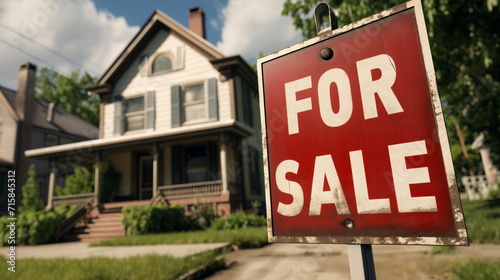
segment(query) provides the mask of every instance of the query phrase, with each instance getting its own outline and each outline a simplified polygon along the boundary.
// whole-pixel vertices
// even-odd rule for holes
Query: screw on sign
[[[370,244],[469,245],[453,169],[443,116],[436,85],[432,61],[420,1],[411,1],[341,28],[322,33],[316,37],[258,60],[259,85],[262,117],[267,206],[270,220],[269,237],[271,242]]]

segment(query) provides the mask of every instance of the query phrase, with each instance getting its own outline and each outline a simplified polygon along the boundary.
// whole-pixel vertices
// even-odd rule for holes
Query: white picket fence
[[[490,192],[496,190],[498,187],[498,182],[500,182],[500,176],[497,176],[496,183],[492,184],[488,183],[486,175],[480,175],[476,176],[466,176],[462,177],[462,184],[464,185],[468,201],[469,200],[476,200],[487,199]]]

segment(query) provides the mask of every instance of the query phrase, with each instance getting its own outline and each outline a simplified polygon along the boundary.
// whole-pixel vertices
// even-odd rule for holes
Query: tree
[[[40,199],[40,195],[38,187],[36,181],[36,173],[34,165],[30,165],[28,172],[28,178],[26,182],[22,187],[22,205],[20,208],[20,212],[24,212],[37,211],[44,209],[44,202]]]
[[[490,147],[495,164],[500,163],[500,51],[500,37],[499,33],[500,19],[500,9],[497,0],[468,1],[464,0],[451,1],[447,0],[422,0],[436,72],[437,80],[445,114],[457,173],[466,173],[465,169],[467,165],[461,151],[454,124],[459,124],[465,139],[465,143],[471,144],[480,133],[486,133],[486,140]],[[404,2],[400,0],[331,0],[326,2],[338,12],[339,25],[344,25]],[[301,31],[305,39],[316,36],[313,10],[320,1],[312,0],[286,0],[283,7],[282,15],[290,15],[293,19],[294,26]],[[469,151],[473,158],[478,158],[477,151]],[[477,163],[476,170],[480,167]]]
[[[99,121],[99,100],[96,96],[87,94],[85,87],[95,84],[96,78],[92,77],[87,73],[80,75],[79,71],[72,72],[70,76],[64,76],[53,70],[48,68],[42,68],[38,74],[36,83],[37,97],[53,103],[71,113],[76,115],[94,125],[98,125]]]

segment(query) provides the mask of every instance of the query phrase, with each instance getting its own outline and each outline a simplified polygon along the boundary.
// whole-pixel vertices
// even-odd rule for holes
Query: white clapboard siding
[[[201,50],[181,39],[174,33],[170,33],[161,29],[156,36],[149,43],[138,57],[124,73],[114,86],[114,95],[121,95],[125,99],[142,95],[151,90],[155,90],[155,130],[167,130],[172,129],[171,108],[171,87],[174,85],[187,85],[200,82],[204,82],[210,78],[216,78],[217,82],[219,111],[219,120],[227,120],[231,118],[230,97],[230,82],[220,82],[220,74],[212,65],[207,57],[203,54]],[[184,53],[184,68],[154,75],[141,73],[139,65],[139,57],[149,56],[148,63],[149,68],[153,61],[150,61],[159,53],[164,53],[169,51],[174,55],[180,53]],[[104,134],[104,138],[113,137],[114,116],[112,103],[105,106]],[[183,48],[183,51],[179,52],[178,48]],[[174,68],[176,64],[174,57]],[[149,132],[145,130],[144,133]]]
[[[103,129],[103,138],[106,138],[113,137],[114,131],[114,104],[112,103],[104,105],[104,116]]]
[[[6,108],[0,102],[0,159],[9,162],[13,163],[15,158],[15,151],[17,131],[18,127],[17,128],[17,123],[11,116],[8,112]]]

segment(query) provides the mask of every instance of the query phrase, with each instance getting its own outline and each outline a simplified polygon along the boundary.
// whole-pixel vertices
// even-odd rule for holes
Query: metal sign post
[[[368,244],[361,245],[347,245],[348,249],[348,253],[349,261],[350,268],[351,280],[375,280],[376,276],[373,255],[372,246]]]

